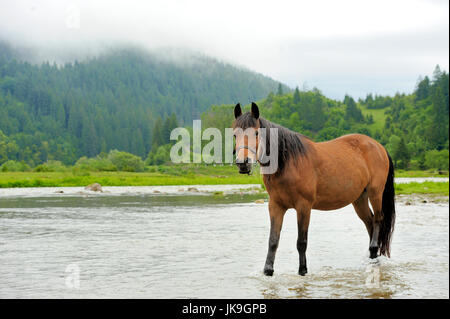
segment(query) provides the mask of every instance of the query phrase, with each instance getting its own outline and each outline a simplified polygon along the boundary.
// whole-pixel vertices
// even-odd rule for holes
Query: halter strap
[[[247,149],[253,153],[257,156],[257,152],[252,148],[246,145],[242,145],[238,147],[237,147],[235,151],[237,152],[235,153],[238,153],[240,149]]]

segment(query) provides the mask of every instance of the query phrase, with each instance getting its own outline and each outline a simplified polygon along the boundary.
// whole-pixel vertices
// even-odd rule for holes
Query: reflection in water
[[[265,277],[262,272],[266,252],[269,227],[267,204],[255,204],[254,200],[262,195],[192,196],[147,195],[132,196],[61,196],[34,198],[0,198],[0,298],[64,297],[69,298],[88,297],[215,298],[448,298],[448,204],[398,205],[398,214],[392,249],[392,258],[379,257],[377,264],[370,261],[367,250],[369,241],[365,228],[350,206],[334,212],[312,211],[307,254],[309,272],[305,277],[297,276],[298,258],[296,247],[296,216],[290,210],[286,215],[275,265],[274,277]]]

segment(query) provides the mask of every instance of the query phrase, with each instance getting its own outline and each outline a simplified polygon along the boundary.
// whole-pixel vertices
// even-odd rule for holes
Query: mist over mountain
[[[364,98],[367,93],[392,96],[399,92],[409,93],[413,91],[419,75],[427,75],[431,66],[439,64],[443,70],[448,70],[449,40],[449,2],[441,0],[380,0],[375,2],[351,0],[341,1],[324,0],[318,1],[296,0],[256,1],[160,0],[145,1],[135,0],[122,1],[44,0],[3,1],[0,7],[0,37],[18,45],[40,48],[32,53],[32,57],[37,59],[48,58],[58,60],[70,56],[79,60],[81,56],[95,56],[113,46],[134,44],[147,49],[155,49],[163,47],[177,47],[205,54],[235,64],[242,65],[294,87],[318,87],[329,97],[342,100],[347,93],[355,98]]]

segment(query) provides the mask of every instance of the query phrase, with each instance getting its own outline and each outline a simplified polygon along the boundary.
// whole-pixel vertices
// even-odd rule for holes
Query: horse
[[[369,236],[369,246],[370,258],[374,259],[381,255],[390,256],[390,249],[395,220],[394,168],[392,160],[386,149],[375,140],[368,136],[360,134],[348,134],[326,142],[315,142],[303,135],[271,122],[259,116],[259,107],[252,101],[251,110],[243,114],[239,102],[234,109],[234,120],[232,125],[236,145],[234,149],[236,156],[236,164],[241,174],[250,174],[254,164],[259,161],[262,166],[261,158],[269,150],[269,139],[263,140],[258,133],[262,129],[278,131],[278,166],[275,172],[270,174],[263,174],[263,181],[269,196],[268,204],[270,220],[270,230],[267,256],[264,268],[264,275],[272,276],[274,271],[274,262],[285,213],[290,208],[296,209],[298,230],[297,247],[299,255],[299,267],[298,274],[304,276],[307,272],[306,248],[311,209],[324,210],[335,210],[351,204],[366,228]],[[369,200],[373,210],[369,208]]]

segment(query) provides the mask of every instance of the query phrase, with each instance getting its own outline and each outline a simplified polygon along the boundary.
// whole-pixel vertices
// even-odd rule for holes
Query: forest
[[[57,65],[48,63],[32,64],[20,56],[20,52],[6,43],[0,41],[0,165],[9,160],[21,162],[33,167],[50,160],[59,161],[70,166],[83,156],[89,157],[116,149],[134,154],[144,158],[155,143],[160,145],[162,136],[153,136],[153,127],[161,124],[170,118],[173,124],[187,125],[213,104],[258,100],[275,90],[279,83],[260,74],[200,55],[172,59],[158,54],[134,48],[117,49],[94,58]]]
[[[259,101],[261,115],[267,119],[299,132],[317,142],[333,139],[345,134],[356,133],[366,134],[374,138],[386,147],[398,168],[419,170],[428,169],[449,170],[449,74],[436,65],[431,79],[427,76],[418,79],[416,88],[412,94],[405,94],[397,93],[394,97],[369,94],[363,99],[356,100],[348,95],[341,101],[326,98],[317,87],[307,91],[301,91],[297,88],[292,92],[284,93],[280,87],[276,93],[270,93],[267,98]],[[219,106],[215,105],[202,114],[202,126],[207,127],[217,127],[221,129],[228,127],[233,120],[233,105]]]
[[[398,168],[419,170],[428,169],[449,170],[449,74],[436,66],[431,76],[419,77],[415,90],[411,94],[398,93],[394,96],[369,95],[356,100],[347,94],[342,101],[328,98],[317,88],[306,90],[292,89],[265,76],[202,56],[193,56],[188,64],[173,61],[136,49],[121,49],[91,59],[58,65],[45,62],[39,65],[29,63],[6,43],[0,43],[0,171],[51,171],[67,165],[100,171],[144,171],[146,167],[169,163],[170,146],[175,142],[169,140],[171,129],[180,126],[190,127],[193,119],[202,118],[202,128],[215,127],[222,129],[229,127],[233,119],[233,106],[239,101],[244,104],[257,100],[263,117],[301,133],[318,142],[335,138],[348,133],[362,133],[373,137],[387,148]]]

